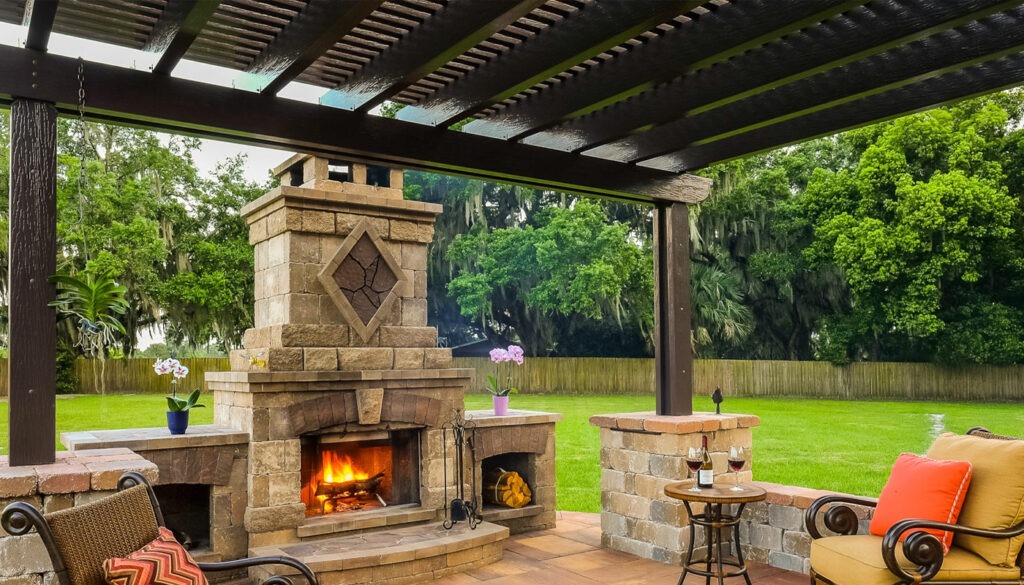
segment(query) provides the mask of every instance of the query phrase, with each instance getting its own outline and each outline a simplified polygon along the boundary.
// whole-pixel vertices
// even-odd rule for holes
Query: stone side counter
[[[663,495],[666,484],[687,480],[686,452],[691,447],[700,447],[702,434],[708,436],[717,481],[748,482],[752,480],[751,461],[752,428],[759,424],[759,417],[750,415],[697,413],[689,416],[660,416],[650,412],[591,416],[591,424],[600,427],[602,476],[602,542],[604,546],[638,556],[676,565],[681,564],[689,543],[688,518],[683,503]],[[726,472],[728,450],[733,444],[748,449],[748,462],[739,473]]]

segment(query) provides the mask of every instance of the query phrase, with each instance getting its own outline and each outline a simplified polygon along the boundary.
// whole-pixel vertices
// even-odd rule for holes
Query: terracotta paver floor
[[[598,514],[559,512],[556,529],[517,535],[505,542],[504,560],[475,570],[434,581],[434,585],[676,585],[681,571],[679,567],[667,565],[601,547],[600,518]],[[807,585],[807,576],[755,563],[748,563],[749,571],[754,585]],[[704,579],[691,575],[685,580],[686,585],[704,585]],[[743,579],[728,579],[726,583],[742,585]]]

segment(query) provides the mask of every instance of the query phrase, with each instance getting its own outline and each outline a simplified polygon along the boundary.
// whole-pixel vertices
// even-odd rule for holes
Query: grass
[[[1024,404],[836,401],[793,399],[727,398],[724,410],[759,415],[762,424],[754,430],[753,474],[759,480],[867,495],[878,495],[885,482],[892,463],[900,452],[924,453],[937,431],[948,430],[962,433],[974,425],[984,425],[994,432],[1021,436],[1024,432]],[[653,396],[593,396],[517,395],[512,397],[513,408],[559,412],[565,416],[557,426],[557,493],[559,509],[597,512],[600,507],[599,431],[587,423],[590,415],[654,410]],[[59,396],[57,403],[57,431],[164,426],[166,422],[161,395],[113,395],[109,396]],[[7,401],[0,401],[0,454],[7,453]],[[490,395],[468,394],[465,401],[469,410],[490,408]],[[190,421],[195,425],[212,422],[212,408],[195,410]],[[694,410],[713,411],[713,405],[708,397],[696,397]],[[209,404],[213,397],[206,395],[203,402]]]

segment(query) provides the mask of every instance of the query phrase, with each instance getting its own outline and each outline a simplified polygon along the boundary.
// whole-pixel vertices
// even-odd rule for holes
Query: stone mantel
[[[466,368],[448,368],[445,369],[329,371],[261,372],[254,371],[250,372],[229,371],[223,372],[210,372],[206,374],[206,380],[211,383],[243,383],[257,386],[250,386],[250,391],[281,391],[281,389],[266,388],[275,384],[288,384],[303,383],[312,384],[320,382],[331,383],[331,389],[345,389],[339,383],[354,383],[353,388],[360,382],[401,381],[418,381],[436,379],[470,379],[473,375],[473,370]],[[287,391],[303,390],[321,390],[321,388],[296,388],[287,388]]]

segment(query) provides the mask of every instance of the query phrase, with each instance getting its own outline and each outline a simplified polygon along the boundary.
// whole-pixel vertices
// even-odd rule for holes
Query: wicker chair
[[[979,537],[986,542],[1007,541],[1005,549],[1012,554],[1014,538],[1024,536],[1024,522],[997,529],[912,519],[901,521],[890,528],[883,537],[857,535],[860,522],[856,513],[847,504],[872,508],[877,505],[877,500],[843,495],[828,495],[815,500],[807,510],[805,520],[807,530],[812,539],[810,585],[894,585],[929,582],[951,585],[982,583],[997,585],[1024,585],[1024,549],[1016,555],[1016,567],[1009,563],[996,564],[958,545],[957,537]],[[902,534],[916,528],[947,530],[954,533],[953,545],[946,556],[937,537],[922,531],[909,534],[901,546],[899,539]],[[980,426],[967,431],[967,435],[998,441],[1018,441],[1022,439],[994,434]],[[990,503],[980,498],[970,499],[978,479],[977,475],[969,488],[965,506],[985,506]],[[983,442],[972,456],[984,459],[986,449]],[[820,525],[839,536],[822,537]],[[1020,473],[1020,468],[1007,461],[1011,473]],[[941,457],[936,458],[969,459],[961,455],[957,457]],[[1020,510],[1024,503],[1012,501]]]
[[[105,559],[125,556],[139,549],[157,537],[158,527],[165,525],[157,499],[148,481],[138,473],[128,471],[119,480],[117,494],[86,504],[44,515],[27,503],[17,502],[8,505],[0,516],[0,526],[11,535],[25,535],[35,528],[47,550],[60,585],[106,585],[102,565]],[[318,585],[315,575],[305,564],[293,558],[277,556],[271,557],[249,558],[217,563],[197,563],[203,572],[236,570],[264,564],[282,564],[297,570],[312,585]],[[292,581],[286,576],[275,576],[264,581],[262,585],[292,585]]]

